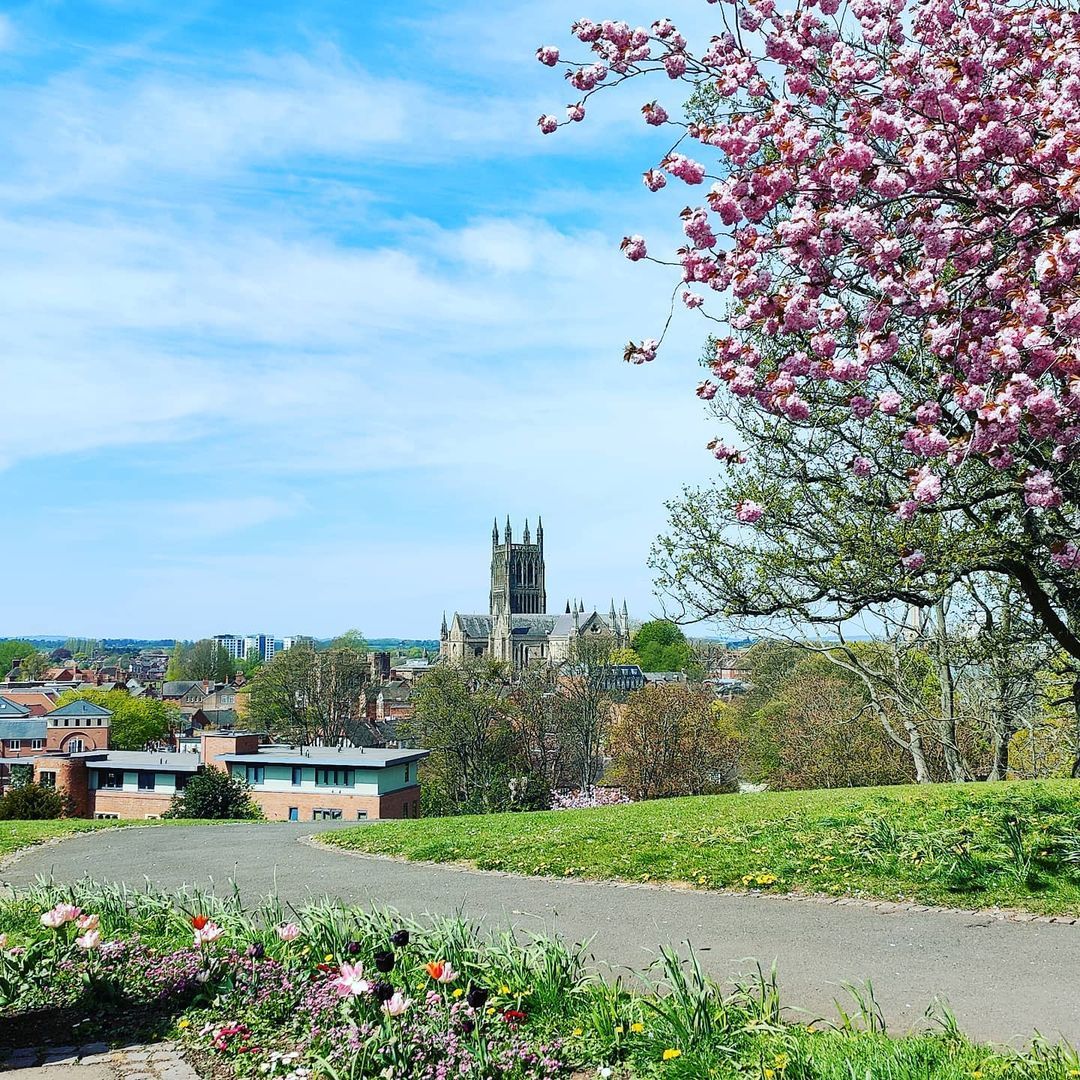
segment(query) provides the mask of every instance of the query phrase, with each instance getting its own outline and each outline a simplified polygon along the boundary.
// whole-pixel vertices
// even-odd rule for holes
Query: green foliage
[[[347,631],[331,640],[328,646],[329,649],[346,649],[363,655],[369,651],[369,647],[361,631],[354,628]]]
[[[647,671],[688,671],[693,661],[693,652],[682,631],[675,623],[668,620],[654,620],[643,624],[633,637],[633,648],[639,657],[642,668]]]
[[[172,652],[166,677],[171,681],[194,680],[208,680],[214,682],[225,682],[231,680],[237,670],[236,662],[222,645],[212,639],[203,639],[192,644],[177,642]]]
[[[12,667],[14,660],[18,659],[24,662],[21,667],[25,669],[34,677],[33,673],[40,667],[44,667],[44,658],[32,643],[20,640],[6,640],[0,642],[0,679],[2,679]]]
[[[928,785],[670,799],[597,809],[479,816],[380,824],[378,829],[351,829],[326,835],[321,841],[355,850],[439,862],[467,862],[489,870],[630,881],[679,882],[710,888],[758,888],[956,905],[962,895],[962,907],[1010,907],[1051,914],[1080,914],[1080,786],[1070,781],[998,784]]]
[[[457,664],[441,664],[421,680],[415,693],[413,717],[399,725],[399,735],[433,752],[424,765],[422,793],[426,813],[459,813],[510,809],[518,786],[511,787],[510,781],[529,772],[511,723],[510,673],[504,664],[486,659]]]
[[[106,691],[91,689],[66,692],[58,699],[58,706],[65,705],[72,701],[85,700],[110,710],[113,714],[110,723],[110,748],[120,750],[142,750],[149,744],[163,740],[171,729],[180,722],[180,710],[148,697],[133,698],[124,690]]]
[[[170,806],[162,817],[182,819],[237,820],[262,820],[262,812],[251,798],[249,786],[243,781],[215,768],[204,768],[190,777],[184,789],[175,795]]]
[[[53,788],[32,783],[11,788],[4,796],[0,797],[0,820],[48,820],[60,818],[64,812],[65,808],[63,796]]]

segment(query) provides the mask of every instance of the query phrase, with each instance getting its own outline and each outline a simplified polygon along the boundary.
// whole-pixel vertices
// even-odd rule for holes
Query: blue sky
[[[599,98],[587,123],[544,139],[534,121],[571,101],[560,77],[534,61],[537,44],[569,45],[568,24],[580,14],[674,18],[688,29],[708,28],[708,4],[682,0],[662,10],[629,0],[610,12],[582,12],[578,0],[531,3],[114,3],[15,3],[0,18],[0,154],[0,327],[0,482],[6,495],[0,632],[199,637],[221,632],[332,633],[354,625],[371,635],[436,636],[442,610],[485,610],[491,517],[545,517],[550,607],[573,595],[599,606],[624,595],[638,618],[659,610],[645,558],[664,521],[663,501],[713,471],[704,443],[715,432],[693,395],[703,323],[683,315],[657,363],[633,369],[620,361],[624,342],[659,333],[672,283],[657,267],[627,264],[617,248],[624,233],[645,232],[657,250],[675,246],[686,189],[650,195],[639,181],[667,145],[635,112],[647,95],[678,106],[674,85]]]

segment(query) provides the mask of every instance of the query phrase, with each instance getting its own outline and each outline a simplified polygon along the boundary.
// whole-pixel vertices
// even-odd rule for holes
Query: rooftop
[[[25,717],[12,719],[0,719],[0,740],[30,740],[46,738],[46,722],[44,718]]]
[[[122,751],[111,750],[107,751],[91,751],[84,754],[71,755],[82,760],[88,768],[109,769],[125,769],[149,771],[153,770],[194,773],[198,770],[200,763],[199,755],[189,753]]]
[[[111,711],[88,700],[77,699],[49,713],[50,720],[57,717],[82,717],[105,718],[113,716]]]
[[[240,763],[267,763],[304,764],[379,768],[418,761],[428,756],[430,751],[419,749],[391,749],[367,747],[297,747],[281,745],[265,745],[260,747],[258,753],[217,755],[215,760]]]

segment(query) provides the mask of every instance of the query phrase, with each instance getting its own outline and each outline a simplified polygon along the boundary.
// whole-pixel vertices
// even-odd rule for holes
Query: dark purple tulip
[[[347,955],[354,956],[358,954],[361,950],[361,946],[359,942],[354,940],[349,940],[345,946],[345,951]]]
[[[381,981],[374,984],[372,988],[372,994],[378,1001],[383,1002],[389,1001],[394,995],[394,987],[388,982]]]
[[[489,992],[487,988],[474,986],[469,989],[466,998],[467,1002],[472,1009],[477,1010],[482,1009],[486,1004],[489,997]]]
[[[410,941],[410,935],[408,930],[401,929],[394,932],[391,936],[391,942],[394,947],[399,948],[407,946]]]
[[[467,1018],[460,1021],[459,1028],[463,1034],[468,1035],[472,1033],[475,1029],[475,1022]]]
[[[258,961],[263,959],[265,955],[265,948],[261,942],[255,942],[246,949],[247,956],[253,960]]]

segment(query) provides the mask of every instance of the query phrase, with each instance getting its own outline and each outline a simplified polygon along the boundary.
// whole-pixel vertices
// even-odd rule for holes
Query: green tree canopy
[[[237,663],[220,643],[210,639],[203,639],[193,644],[177,642],[171,655],[167,675],[168,680],[207,680],[215,682],[227,682],[234,676],[237,670]]]
[[[162,816],[166,818],[224,820],[259,820],[263,818],[261,810],[251,799],[249,787],[244,781],[215,768],[204,768],[190,777],[184,789],[175,795],[169,808]]]
[[[33,664],[34,659],[41,655],[33,644],[23,640],[12,639],[10,640],[0,641],[0,680],[11,669],[15,659],[24,660],[29,658]]]
[[[693,660],[692,650],[682,630],[671,620],[653,620],[643,624],[633,638],[633,648],[639,657],[643,671],[687,671]]]
[[[180,721],[180,711],[158,700],[145,697],[133,698],[124,690],[106,691],[90,689],[65,692],[58,701],[58,707],[76,700],[85,700],[110,710],[112,714],[110,733],[110,745],[113,750],[142,750],[149,744],[163,740],[170,729]]]

